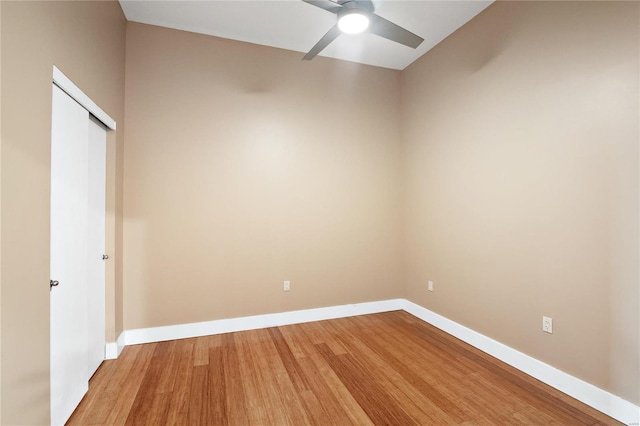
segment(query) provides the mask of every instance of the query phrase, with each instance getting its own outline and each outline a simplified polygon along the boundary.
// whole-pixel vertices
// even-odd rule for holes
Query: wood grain
[[[402,311],[392,312],[311,323],[127,347],[118,360],[105,361],[91,380],[89,391],[69,421],[70,425],[397,425],[616,425],[620,423],[530,377]]]

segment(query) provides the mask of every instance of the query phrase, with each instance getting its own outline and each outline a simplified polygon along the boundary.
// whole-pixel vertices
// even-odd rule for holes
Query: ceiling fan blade
[[[370,14],[370,23],[368,31],[371,33],[415,49],[424,41],[424,39],[409,31],[375,14]]]
[[[303,60],[310,60],[312,59],[325,48],[341,34],[341,32],[337,25],[334,25],[316,44],[303,58]]]
[[[333,13],[336,14],[342,9],[342,6],[330,0],[302,0],[305,2],[325,10]]]

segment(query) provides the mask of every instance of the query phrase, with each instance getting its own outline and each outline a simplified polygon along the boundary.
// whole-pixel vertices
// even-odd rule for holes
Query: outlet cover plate
[[[543,315],[542,327],[543,331],[552,334],[553,332],[553,322],[552,318],[544,316]]]

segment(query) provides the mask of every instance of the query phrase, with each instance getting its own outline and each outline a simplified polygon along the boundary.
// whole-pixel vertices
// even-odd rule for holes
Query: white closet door
[[[87,160],[88,156],[89,113],[54,84],[52,110],[51,194],[51,279],[59,282],[58,286],[52,287],[50,296],[51,376],[51,424],[64,424],[72,413],[88,389],[87,368],[88,364],[87,287],[88,197],[89,192]]]
[[[99,121],[92,116],[89,122],[89,156],[88,160],[89,170],[89,197],[88,264],[88,352],[88,379],[92,376],[105,358],[105,264],[103,258],[105,251],[105,214],[106,192],[106,129]]]

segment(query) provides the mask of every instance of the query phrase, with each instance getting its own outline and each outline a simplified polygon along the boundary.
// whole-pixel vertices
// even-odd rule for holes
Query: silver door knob
[[[54,280],[50,280],[50,291],[52,287],[55,287],[59,285],[59,281]]]
[[[108,255],[104,254],[103,254],[102,258],[103,260],[107,260],[109,257]]]

